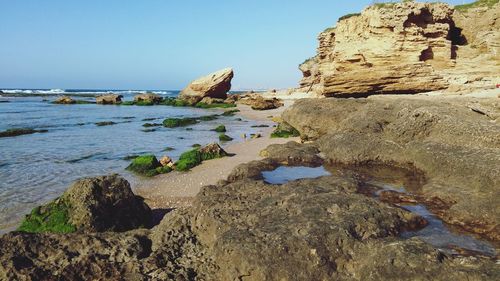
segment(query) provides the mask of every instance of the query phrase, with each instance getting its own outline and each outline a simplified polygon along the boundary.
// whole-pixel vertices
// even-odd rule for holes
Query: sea
[[[176,97],[180,92],[176,90],[116,90],[112,89],[98,90],[70,89],[0,89],[0,131],[15,128],[31,128],[48,132],[10,137],[0,138],[0,233],[15,229],[23,217],[33,208],[60,196],[71,183],[79,178],[116,173],[122,175],[133,184],[141,179],[125,170],[131,160],[124,160],[130,155],[153,154],[159,158],[165,154],[176,160],[181,153],[192,148],[194,144],[204,145],[213,142],[218,142],[218,134],[211,130],[222,123],[227,127],[227,134],[235,139],[222,145],[243,141],[243,134],[259,133],[259,128],[252,127],[257,123],[239,116],[221,116],[215,120],[202,122],[188,127],[170,128],[161,127],[145,128],[144,123],[161,123],[166,117],[195,117],[222,113],[225,109],[202,109],[190,107],[154,106],[129,106],[86,104],[60,105],[51,103],[61,95],[68,95],[78,100],[94,101],[96,96],[109,93],[121,94],[125,101],[132,100],[137,93],[152,92],[165,97]],[[98,126],[94,123],[112,121],[116,125]]]

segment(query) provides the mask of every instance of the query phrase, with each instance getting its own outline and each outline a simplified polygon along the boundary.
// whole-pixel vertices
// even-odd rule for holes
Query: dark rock
[[[39,133],[44,133],[49,131],[47,130],[37,130],[29,128],[12,128],[14,129],[10,129],[0,132],[0,138],[5,137],[12,137],[21,135]]]

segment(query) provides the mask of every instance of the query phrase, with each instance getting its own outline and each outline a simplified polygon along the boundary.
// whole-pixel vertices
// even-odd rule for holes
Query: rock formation
[[[83,232],[124,231],[136,228],[151,226],[152,214],[150,208],[144,203],[142,198],[133,194],[128,182],[117,175],[111,175],[102,177],[86,178],[77,181],[65,191],[61,197],[43,206],[34,209],[31,214],[27,216],[20,227],[22,231],[37,232],[71,232],[75,230]]]
[[[143,93],[145,94],[141,94],[134,96],[134,102],[139,103],[144,103],[155,104],[160,103],[163,99],[162,97],[156,94],[150,93]]]
[[[118,104],[122,102],[123,95],[109,94],[105,94],[107,95],[103,95],[96,97],[96,103],[99,104]]]
[[[63,96],[58,97],[54,102],[56,104],[75,104],[76,102],[77,101],[68,96],[63,95]]]
[[[477,18],[486,16],[483,27],[475,27],[476,22],[473,17],[454,12],[453,8],[444,3],[420,3],[407,1],[402,3],[376,4],[367,8],[360,14],[354,14],[339,20],[336,27],[327,29],[318,36],[319,44],[317,55],[301,64],[299,68],[304,76],[300,83],[302,90],[315,92],[328,96],[364,96],[373,94],[414,93],[444,89],[456,84],[465,84],[484,77],[486,71],[491,76],[496,76],[500,69],[497,49],[498,31],[498,9],[475,14]],[[479,62],[488,60],[483,57],[472,61],[467,46],[467,37],[473,38],[472,33],[480,34],[488,43],[478,43],[490,54],[496,54],[497,58],[486,67]],[[474,78],[463,78],[471,68],[476,72]],[[475,25],[469,31],[465,27],[467,22]],[[477,28],[484,30],[477,33]]]
[[[192,81],[185,89],[183,89],[179,95],[179,98],[187,102],[191,105],[193,105],[199,102],[206,97],[217,99],[227,99],[227,93],[231,87],[231,81],[234,75],[231,68],[223,69]]]
[[[284,121],[296,128],[304,139],[317,141],[319,149],[333,162],[346,164],[379,163],[402,166],[423,171],[429,181],[420,189],[421,194],[444,221],[488,237],[500,242],[500,209],[496,207],[500,196],[500,127],[497,122],[500,117],[500,110],[496,98],[478,100],[463,98],[411,97],[385,97],[376,96],[366,99],[342,99],[300,100],[282,114]]]
[[[246,94],[248,95],[244,95],[238,100],[238,104],[239,103],[251,106],[252,109],[257,110],[268,110],[277,108],[283,106],[283,102],[279,99],[275,98],[266,98],[264,97],[260,94]]]

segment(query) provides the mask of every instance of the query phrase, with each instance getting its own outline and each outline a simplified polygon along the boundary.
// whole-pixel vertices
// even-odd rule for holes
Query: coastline
[[[251,120],[265,123],[271,126],[261,130],[262,138],[251,139],[249,136],[245,141],[231,144],[223,147],[227,152],[234,155],[230,157],[226,157],[203,162],[201,165],[195,167],[188,172],[173,172],[166,174],[156,176],[152,178],[137,178],[133,185],[134,192],[138,195],[144,197],[147,204],[153,209],[167,209],[187,207],[191,205],[193,199],[203,186],[216,184],[218,181],[226,179],[233,168],[241,164],[256,160],[263,159],[259,154],[261,150],[272,144],[282,144],[291,141],[296,141],[300,138],[270,138],[270,135],[273,130],[271,116],[275,117],[280,116],[282,112],[292,104],[292,100],[284,101],[285,105],[276,109],[261,111],[252,110],[249,106],[240,104],[237,108],[241,111],[236,114]]]

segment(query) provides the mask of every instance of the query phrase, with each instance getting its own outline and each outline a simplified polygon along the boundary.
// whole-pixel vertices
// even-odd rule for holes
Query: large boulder
[[[123,95],[111,94],[105,94],[107,95],[103,95],[96,97],[96,103],[99,104],[118,104],[122,102]]]
[[[118,175],[114,175],[86,178],[77,181],[64,192],[62,196],[47,204],[36,208],[27,216],[20,226],[19,230],[27,232],[72,232],[77,230],[83,232],[124,231],[142,227],[149,227],[152,222],[152,213],[141,197],[134,195],[128,182]]]
[[[138,103],[157,104],[161,102],[162,102],[163,98],[160,96],[156,94],[150,93],[145,93],[141,94],[134,96],[134,102]]]
[[[227,99],[227,93],[231,87],[231,81],[234,75],[232,68],[223,69],[192,81],[186,88],[181,91],[179,98],[187,102],[192,105],[200,102],[203,98],[207,97],[217,99]]]

